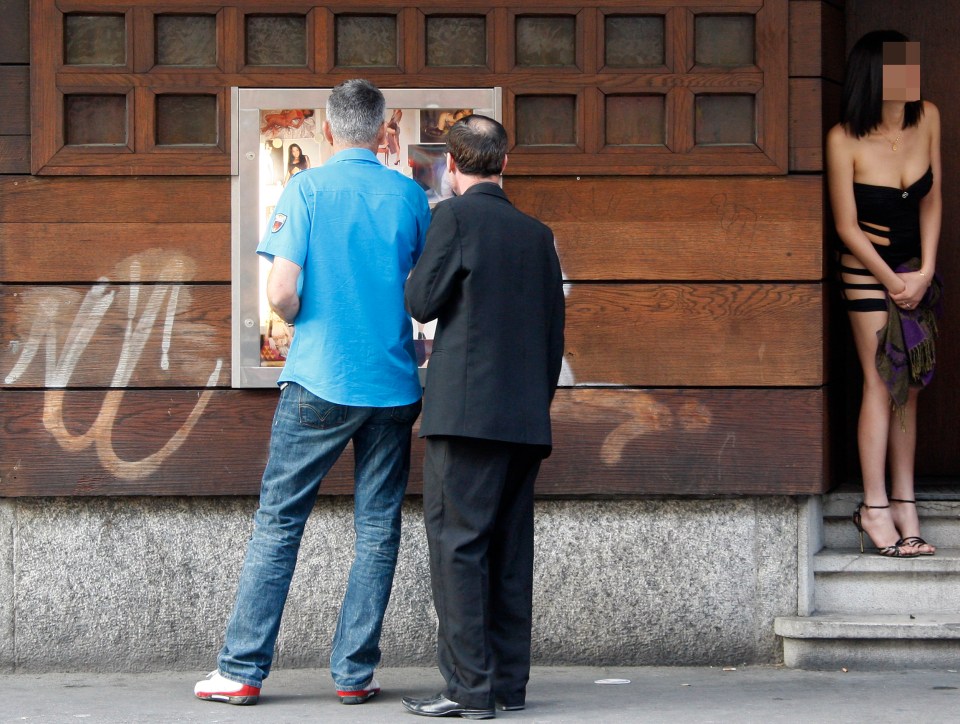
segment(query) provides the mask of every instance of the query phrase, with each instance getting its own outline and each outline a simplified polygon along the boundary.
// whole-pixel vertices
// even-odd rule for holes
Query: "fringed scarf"
[[[936,273],[924,296],[915,309],[902,309],[887,296],[888,321],[886,325],[877,332],[878,346],[876,356],[876,367],[890,394],[892,407],[901,419],[911,386],[924,388],[932,379],[936,363],[935,340],[938,333],[937,323],[942,315],[942,282]],[[920,266],[920,259],[912,259],[896,269],[897,273],[916,271]]]

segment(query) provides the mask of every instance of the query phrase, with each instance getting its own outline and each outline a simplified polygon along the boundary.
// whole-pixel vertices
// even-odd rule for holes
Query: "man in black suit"
[[[549,455],[552,443],[549,409],[560,374],[563,349],[564,303],[560,266],[550,228],[513,207],[498,183],[506,161],[507,134],[498,121],[474,114],[457,122],[447,134],[447,166],[456,196],[436,206],[422,257],[405,285],[407,311],[418,321],[438,320],[427,376],[420,436],[426,438],[423,497],[433,593],[438,619],[438,661],[447,687],[432,699],[403,698],[404,706],[417,715],[493,719],[495,705],[504,710],[523,710],[530,667],[533,554],[533,487],[542,459]]]

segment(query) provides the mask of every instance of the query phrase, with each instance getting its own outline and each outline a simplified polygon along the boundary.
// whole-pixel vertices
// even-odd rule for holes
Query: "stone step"
[[[780,617],[775,619],[775,633],[783,638],[785,665],[791,668],[820,670],[855,669],[955,669],[960,658],[960,612],[950,614],[885,615],[818,613],[808,617]]]
[[[960,548],[940,548],[935,556],[924,556],[913,558],[886,558],[871,552],[861,554],[858,549],[824,549],[813,557],[814,580],[814,609],[820,612],[855,614],[960,614]]]
[[[935,498],[928,494],[920,493],[917,497],[917,509],[921,519],[928,518],[947,518],[960,522],[960,494],[938,494]],[[825,518],[845,518],[849,520],[856,507],[863,499],[862,492],[830,493],[823,498],[823,513]]]
[[[938,547],[960,548],[960,494],[952,493],[934,493],[925,492],[918,495],[917,511],[921,521],[921,533],[924,538]],[[824,497],[823,504],[824,518],[823,531],[825,548],[851,548],[859,546],[859,539],[856,527],[852,524],[851,515],[862,498],[862,492],[852,492],[834,493]],[[865,535],[865,546],[868,541]]]
[[[960,548],[960,521],[947,518],[939,518],[921,517],[921,533],[923,538],[939,548]],[[857,530],[848,513],[845,517],[824,518],[823,526],[824,547],[829,548],[855,548],[859,551],[859,538]],[[873,547],[869,540],[869,536],[864,533],[864,542],[865,550],[868,546]]]

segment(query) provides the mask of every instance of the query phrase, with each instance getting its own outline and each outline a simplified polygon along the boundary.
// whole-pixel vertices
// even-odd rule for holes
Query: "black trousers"
[[[524,703],[530,667],[533,557],[533,487],[543,457],[544,447],[460,437],[433,436],[426,438],[423,499],[433,595],[438,618],[438,664],[447,685],[444,695],[462,705],[479,708],[493,708],[495,699],[509,705]]]

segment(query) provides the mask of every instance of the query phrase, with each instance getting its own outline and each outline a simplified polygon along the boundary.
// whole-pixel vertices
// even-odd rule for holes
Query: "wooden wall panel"
[[[641,386],[717,386],[740,385],[773,386],[821,385],[824,381],[823,348],[823,293],[821,284],[590,285],[574,286],[567,300],[566,358],[578,384]]]
[[[567,302],[566,358],[575,385],[671,386],[730,385],[777,386],[819,385],[823,382],[822,288],[820,284],[593,284],[571,286]],[[131,386],[159,387],[229,385],[231,291],[227,285],[105,285],[85,287],[7,285],[0,287],[0,323],[9,332],[0,351],[1,383],[19,387],[115,387],[119,378]],[[219,369],[216,381],[207,381]]]
[[[707,280],[820,280],[822,276],[822,178],[793,176],[782,178],[738,178],[735,182],[722,178],[628,178],[606,177],[563,178],[505,177],[503,186],[516,206],[546,222],[555,232],[566,278],[577,280]]]
[[[19,283],[92,282],[105,277],[114,282],[136,281],[167,282],[205,281],[210,282],[229,282],[231,271],[231,232],[229,223],[140,223],[116,220],[99,223],[0,223],[0,282]]]
[[[844,15],[842,9],[820,0],[794,0],[790,4],[789,76],[794,77],[820,77],[842,83],[844,68]]]
[[[33,223],[78,222],[101,223],[108,219],[119,222],[182,223],[230,223],[230,180],[226,178],[202,177],[131,178],[67,177],[63,178],[21,177],[0,177],[0,223]]]
[[[816,494],[824,491],[823,454],[823,390],[590,390],[558,390],[553,409],[555,453],[545,462],[538,484],[539,495],[619,494]],[[0,415],[0,495],[187,495],[256,494],[266,457],[271,418],[277,397],[276,391],[245,391],[131,390],[58,392],[52,391],[7,391]],[[320,487],[325,494],[350,493],[353,462],[348,452]],[[422,481],[422,441],[415,440],[409,492],[419,493]],[[203,404],[203,411],[192,426],[190,417]]]
[[[790,3],[789,102],[789,165],[792,172],[820,172],[824,171],[823,140],[827,129],[835,123],[838,117],[840,88],[844,74],[844,16],[841,8],[819,0],[794,0]]]
[[[825,491],[824,458],[824,393],[823,389],[773,390],[738,389],[722,390],[578,390],[558,390],[552,410],[555,446],[553,454],[546,460],[538,484],[538,494],[590,494],[599,491],[622,494],[694,494],[709,491],[749,494],[811,494]]]
[[[0,354],[0,384],[21,387],[198,387],[230,385],[230,290],[228,286],[163,284],[139,285],[106,284],[88,287],[0,285],[0,328],[7,330]]]
[[[25,135],[17,136],[0,136],[0,174],[28,174],[30,170],[30,137]]]
[[[516,206],[541,218],[555,230],[566,277],[575,280],[818,280],[822,278],[822,178],[796,176],[783,178],[742,178],[733,183],[723,178],[583,178],[506,177],[504,185]],[[219,179],[89,179],[33,178],[0,181],[0,220],[11,224],[0,228],[0,241],[33,244],[43,263],[21,268],[16,265],[24,247],[0,248],[0,281],[93,281],[103,276],[123,282],[129,256],[159,247],[192,259],[193,274],[183,280],[224,281],[229,280],[229,183]],[[136,215],[129,210],[142,204],[143,193],[157,194],[149,210]],[[152,278],[159,270],[142,270],[143,279]],[[111,213],[105,217],[102,199],[107,199]],[[99,250],[95,256],[88,253],[92,243]]]
[[[24,135],[30,133],[29,70],[28,66],[0,66],[0,127],[0,135]]]
[[[2,18],[0,18],[0,63],[25,64],[29,62],[29,0],[5,0],[0,6],[2,10]]]

